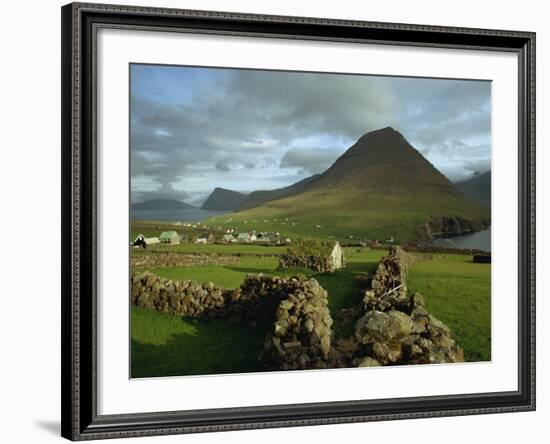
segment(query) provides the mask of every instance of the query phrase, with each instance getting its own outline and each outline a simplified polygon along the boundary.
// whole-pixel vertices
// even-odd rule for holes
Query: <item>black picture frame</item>
[[[325,424],[524,411],[535,410],[535,33],[525,32],[295,17],[274,16],[95,4],[73,3],[62,7],[62,79],[62,277],[62,437],[77,440]],[[518,142],[519,176],[518,191],[519,199],[518,376],[518,391],[458,395],[302,404],[99,416],[97,412],[96,369],[96,212],[95,63],[95,32],[101,27],[155,30],[284,38],[514,52],[517,56],[519,69],[519,137]]]

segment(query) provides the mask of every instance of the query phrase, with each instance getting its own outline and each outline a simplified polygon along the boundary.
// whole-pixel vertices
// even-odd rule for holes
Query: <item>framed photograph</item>
[[[74,3],[62,7],[62,436],[76,440],[523,411],[535,410],[535,34],[526,32]]]

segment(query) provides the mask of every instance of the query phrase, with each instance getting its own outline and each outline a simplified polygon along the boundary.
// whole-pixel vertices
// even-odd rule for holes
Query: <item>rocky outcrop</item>
[[[426,234],[428,239],[431,239],[439,237],[465,234],[472,233],[484,230],[490,227],[490,219],[478,220],[469,220],[456,216],[445,216],[432,219],[426,223],[425,228]]]
[[[406,285],[407,269],[416,258],[397,247],[392,247],[388,256],[382,258],[369,288],[365,290],[363,301],[363,314],[356,323],[354,336],[337,344],[337,348],[346,356],[347,360],[357,366],[366,366],[462,362],[464,358],[463,351],[452,338],[449,328],[427,311],[423,297],[419,294],[409,294]]]

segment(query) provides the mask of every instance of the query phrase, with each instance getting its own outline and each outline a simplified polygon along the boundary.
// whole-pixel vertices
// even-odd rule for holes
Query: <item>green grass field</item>
[[[262,273],[267,275],[282,274],[276,271],[278,260],[276,257],[241,257],[239,263],[226,265],[207,265],[188,267],[176,267],[154,268],[151,271],[160,276],[175,280],[197,280],[203,282],[212,282],[220,286],[230,289],[239,287],[242,283],[246,275]],[[284,274],[290,274],[293,272],[288,272]]]
[[[248,324],[216,319],[208,320],[194,320],[143,309],[133,306],[131,310],[132,339],[131,344],[131,374],[133,378],[167,376],[248,372],[260,370],[258,357],[263,347],[263,342],[269,325],[252,326]]]
[[[408,290],[414,292],[418,291],[423,294],[429,311],[435,316],[449,326],[457,343],[464,349],[466,361],[487,361],[491,359],[491,279],[490,264],[477,264],[472,262],[471,256],[449,255],[434,255],[432,260],[419,262],[411,268],[407,282]]]
[[[261,231],[279,232],[284,236],[294,239],[306,237],[321,239],[334,239],[342,241],[367,238],[381,240],[393,237],[398,242],[421,238],[425,235],[424,226],[427,220],[443,215],[452,214],[474,220],[488,217],[487,209],[472,204],[460,197],[447,196],[443,200],[436,195],[401,192],[397,194],[386,194],[370,192],[357,194],[351,191],[347,193],[342,190],[330,190],[322,189],[301,194],[270,202],[248,210],[216,216],[205,222],[212,226],[230,227],[245,231],[254,230]],[[387,209],[399,209],[398,213]]]
[[[132,377],[227,373],[260,371],[258,357],[269,325],[258,325],[254,327],[243,323],[234,323],[224,320],[193,320],[132,307]],[[452,255],[434,255],[433,259],[416,263],[409,272],[408,286],[410,291],[420,291],[424,296],[429,310],[450,327],[455,338],[465,351],[466,359],[470,361],[490,360],[490,265],[472,263],[470,256]],[[302,274],[312,276],[327,290],[329,297],[329,307],[335,321],[333,328],[336,338],[349,336],[354,330],[354,321],[339,321],[335,315],[339,309],[354,307],[362,300],[354,281],[357,274],[375,271],[380,257],[387,253],[382,250],[369,250],[345,248],[347,267],[334,273],[313,274],[302,270],[286,271],[286,275]],[[187,279],[210,281],[227,288],[237,288],[248,274],[255,273],[278,275],[276,257],[243,256],[238,264],[156,268],[151,271],[161,276],[176,280]],[[212,245],[207,247],[244,247],[231,245],[225,246]],[[270,248],[257,246],[248,246],[254,248]]]

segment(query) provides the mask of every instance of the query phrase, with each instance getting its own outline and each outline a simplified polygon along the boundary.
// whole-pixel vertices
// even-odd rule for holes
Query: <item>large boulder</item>
[[[463,351],[452,338],[450,329],[427,311],[423,297],[418,293],[408,294],[406,286],[406,271],[415,258],[396,247],[392,247],[388,256],[382,258],[369,288],[365,289],[362,307],[365,313],[356,323],[354,339],[357,345],[340,348],[343,354],[356,365],[371,366],[376,362],[380,365],[461,362],[465,359]],[[342,347],[342,341],[336,345]]]
[[[396,341],[412,333],[415,329],[414,323],[409,316],[402,312],[393,310],[388,312],[382,312],[373,310],[368,312],[361,318],[357,321],[355,333],[356,338],[363,344],[367,344],[371,343]]]

